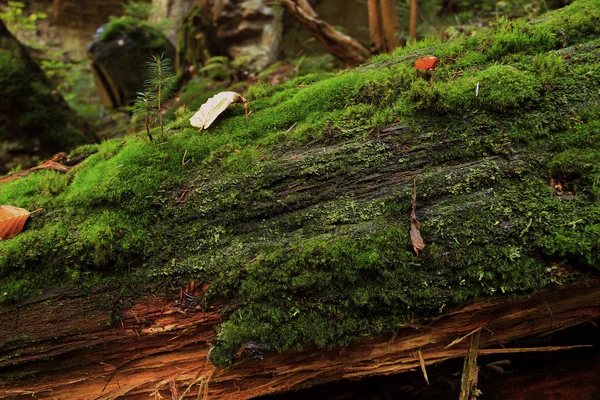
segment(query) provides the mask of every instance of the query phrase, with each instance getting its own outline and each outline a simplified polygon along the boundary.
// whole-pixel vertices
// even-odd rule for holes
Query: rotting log
[[[422,352],[425,364],[429,365],[453,358],[465,356],[469,340],[455,341],[479,328],[481,356],[485,356],[485,349],[498,348],[515,339],[554,332],[600,317],[600,279],[583,283],[551,288],[514,299],[492,299],[468,304],[450,311],[440,317],[408,325],[391,335],[359,341],[340,349],[320,350],[315,348],[279,353],[252,353],[251,349],[245,349],[231,366],[217,368],[207,361],[210,340],[214,339],[216,324],[221,320],[219,307],[204,310],[188,308],[186,302],[174,298],[149,297],[121,310],[122,320],[114,326],[110,326],[111,314],[120,301],[100,292],[84,297],[68,292],[56,293],[4,309],[0,314],[0,349],[0,364],[0,398],[39,398],[110,399],[125,396],[129,399],[144,399],[151,395],[171,396],[174,387],[186,397],[196,398],[200,386],[205,388],[209,399],[245,399],[272,393],[278,393],[341,379],[358,379],[370,376],[393,374],[420,368],[418,350]]]
[[[76,398],[159,397],[193,396],[201,389],[209,398],[244,398],[336,380],[399,372],[464,354],[467,334],[481,332],[480,356],[516,339],[563,329],[598,317],[599,230],[600,224],[598,138],[600,70],[596,62],[600,53],[600,0],[582,0],[534,24],[505,22],[491,32],[453,42],[450,47],[402,50],[355,70],[329,76],[308,76],[282,87],[254,88],[249,119],[241,106],[234,106],[204,133],[187,127],[158,146],[134,136],[92,146],[96,153],[68,172],[41,171],[1,184],[1,203],[24,207],[44,206],[22,233],[0,244],[1,385],[4,397],[25,396]],[[440,55],[440,66],[428,78],[413,71],[416,58],[433,53]],[[419,232],[425,247],[414,243]]]

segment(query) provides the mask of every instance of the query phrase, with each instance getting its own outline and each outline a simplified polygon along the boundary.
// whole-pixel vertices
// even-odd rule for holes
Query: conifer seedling
[[[153,104],[155,103],[154,95],[152,91],[148,90],[142,92],[137,92],[137,99],[135,104],[134,115],[141,115],[144,117],[146,130],[150,141],[153,141],[153,138],[150,129],[152,125],[156,119],[156,111]]]
[[[172,96],[174,87],[176,83],[176,77],[172,71],[170,59],[164,58],[164,54],[152,56],[151,60],[147,62],[149,70],[149,78],[145,83],[145,92],[138,92],[138,98],[135,105],[135,114],[143,114],[145,117],[146,128],[151,141],[153,140],[150,131],[150,127],[157,118],[158,120],[163,140],[165,139],[164,128],[164,118],[162,112],[165,102]]]

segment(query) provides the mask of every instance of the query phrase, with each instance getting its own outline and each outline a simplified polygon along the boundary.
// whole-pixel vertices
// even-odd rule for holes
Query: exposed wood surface
[[[392,335],[359,341],[341,349],[320,350],[313,348],[282,353],[247,356],[248,350],[238,352],[242,355],[230,368],[215,368],[207,359],[211,342],[215,336],[215,326],[220,320],[219,306],[205,310],[193,309],[178,300],[152,297],[137,302],[130,307],[119,298],[103,292],[83,296],[74,292],[49,295],[20,305],[4,306],[0,311],[0,398],[32,398],[112,399],[125,396],[129,399],[146,399],[155,393],[157,398],[173,398],[175,392],[182,398],[196,398],[200,389],[211,399],[244,399],[344,379],[357,379],[369,376],[391,374],[415,369],[454,357],[464,357],[469,340],[463,340],[446,349],[452,342],[480,328],[480,349],[498,348],[515,339],[560,330],[600,317],[600,279],[584,283],[552,288],[513,300],[499,299],[472,303],[448,312],[440,317],[412,324]],[[483,356],[487,352],[480,350],[478,355]]]

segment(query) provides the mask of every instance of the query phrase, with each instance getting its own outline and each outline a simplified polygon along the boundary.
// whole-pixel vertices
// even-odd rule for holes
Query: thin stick
[[[286,134],[293,130],[297,124],[297,122],[295,122],[286,132]]]
[[[187,154],[187,147],[184,151],[184,153],[182,158],[181,165],[184,166],[186,164],[185,159],[185,158]]]
[[[542,352],[561,351],[574,349],[579,348],[589,348],[594,346],[592,345],[575,345],[571,346],[552,346],[529,348],[520,348],[498,349],[481,349],[477,352],[481,355],[504,354],[522,353],[529,352]]]
[[[483,327],[479,327],[466,335],[460,338],[455,340],[445,347],[445,349],[447,349],[458,343],[459,343],[471,335],[475,333],[480,331]]]
[[[429,386],[429,381],[428,376],[426,371],[426,367],[424,358],[421,349],[419,349],[418,352],[419,360],[422,372],[427,383]]]

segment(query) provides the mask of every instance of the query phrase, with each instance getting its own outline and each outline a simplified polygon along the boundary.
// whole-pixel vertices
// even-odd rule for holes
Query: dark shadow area
[[[480,356],[478,364],[480,368],[479,387],[483,393],[481,400],[550,400],[557,399],[600,400],[600,321],[596,320],[542,337],[535,337],[506,344],[507,348],[523,347],[566,346],[591,344],[595,347],[561,351]],[[427,385],[420,370],[398,375],[375,377],[357,381],[342,381],[278,395],[260,397],[264,400],[378,400],[425,399],[456,400],[459,396],[463,359],[454,359],[432,366],[426,366],[431,385]]]

